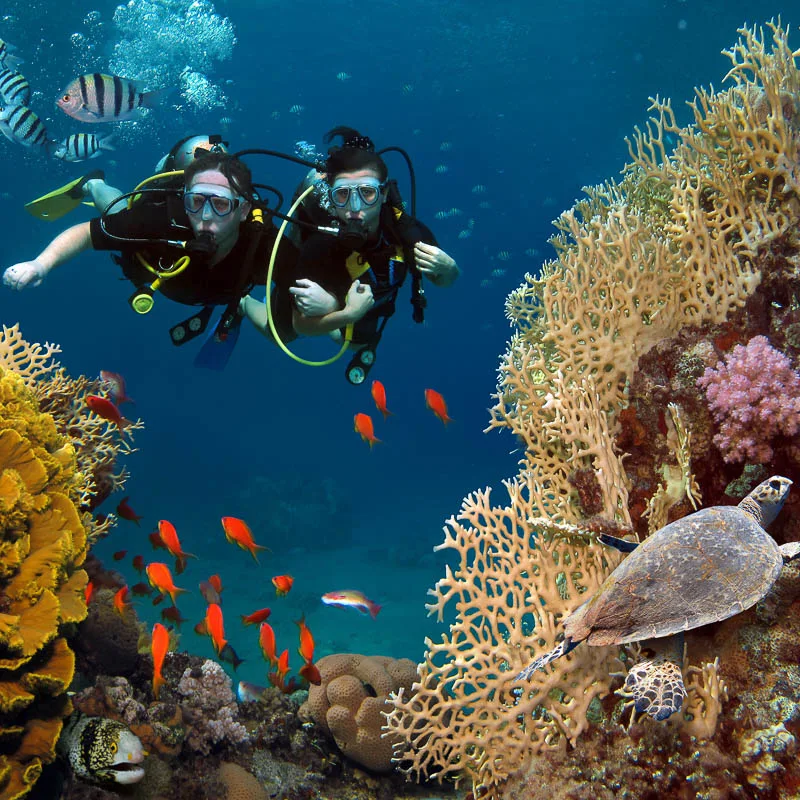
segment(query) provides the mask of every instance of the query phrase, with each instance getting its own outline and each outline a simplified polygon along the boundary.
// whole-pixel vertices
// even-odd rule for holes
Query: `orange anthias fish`
[[[126,600],[128,590],[128,586],[124,586],[116,592],[113,599],[113,604],[116,611],[122,615],[124,615],[125,611],[128,609],[129,605]]]
[[[119,503],[116,509],[117,515],[122,519],[133,522],[138,525],[140,521],[143,517],[135,512],[128,503],[129,498],[125,496]]]
[[[294,580],[292,576],[288,575],[280,575],[272,578],[272,582],[276,589],[276,596],[285,596],[292,588]]]
[[[160,623],[155,623],[153,627],[151,643],[151,652],[154,664],[153,689],[154,698],[158,699],[160,688],[165,682],[162,673],[163,664],[169,645],[169,634],[166,628]]]
[[[119,432],[123,432],[125,427],[131,424],[130,420],[125,419],[115,404],[107,398],[97,395],[89,395],[86,399],[86,403],[90,410],[97,414],[102,418],[118,427]]]
[[[183,550],[175,527],[168,520],[160,520],[158,523],[158,533],[168,552],[176,558],[176,573],[180,574],[184,571],[187,558],[196,558],[196,556]]]
[[[247,615],[241,615],[241,618],[244,625],[250,625],[259,624],[267,620],[271,613],[270,608],[264,608]]]
[[[371,394],[378,410],[382,413],[385,419],[392,414],[387,407],[386,391],[384,386],[379,380],[373,380],[371,387]]]
[[[277,665],[276,646],[276,641],[274,631],[270,625],[266,622],[261,624],[259,631],[259,645],[265,659],[270,662],[273,666]]]
[[[126,394],[126,385],[125,380],[121,374],[101,369],[100,374],[100,379],[108,386],[109,392],[114,403],[118,406],[125,402],[135,402]]]
[[[370,449],[376,443],[382,442],[374,434],[374,429],[373,422],[370,416],[364,413],[357,413],[354,418],[354,430],[361,435],[362,440],[369,443]]]
[[[446,403],[442,395],[433,389],[425,389],[425,395],[426,405],[445,425],[453,421],[448,415]]]
[[[355,590],[342,590],[327,593],[321,597],[323,604],[345,608],[352,608],[364,614],[368,614],[374,619],[382,607],[375,603],[365,596],[362,592]]]
[[[315,643],[312,635],[306,624],[303,616],[300,620],[295,622],[299,627],[300,644],[298,649],[298,653],[305,662],[298,673],[310,683],[317,685],[321,685],[321,676],[317,667],[313,662]]]
[[[215,650],[218,656],[228,643],[224,636],[224,624],[222,610],[220,606],[216,604],[209,604],[204,620],[206,630],[212,641]]]
[[[95,588],[93,582],[90,580],[87,584],[84,590],[84,596],[87,607],[88,606],[94,594]]]
[[[173,581],[172,575],[167,565],[160,562],[154,562],[147,565],[146,572],[150,584],[156,589],[163,594],[169,594],[174,606],[175,604],[175,598],[178,593],[185,593],[187,590],[176,587]]]
[[[249,551],[256,563],[259,563],[256,555],[256,551],[261,550],[269,550],[267,547],[255,544],[250,530],[246,523],[240,519],[232,517],[222,517],[221,520],[226,539],[231,543],[237,544],[241,549]]]

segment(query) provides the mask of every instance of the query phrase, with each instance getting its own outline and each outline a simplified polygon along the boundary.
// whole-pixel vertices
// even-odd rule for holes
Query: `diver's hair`
[[[251,172],[248,166],[242,161],[227,153],[210,152],[195,159],[184,169],[184,180],[186,187],[190,184],[196,175],[205,171],[219,171],[227,180],[236,193],[249,200],[255,199],[255,191],[253,185]]]
[[[339,126],[327,132],[323,138],[324,143],[328,144],[338,136],[342,136],[343,145],[330,147],[324,169],[328,183],[332,185],[338,174],[366,169],[374,170],[382,183],[388,179],[388,169],[382,158],[376,153],[374,144],[370,138],[360,134],[357,130],[344,126]]]

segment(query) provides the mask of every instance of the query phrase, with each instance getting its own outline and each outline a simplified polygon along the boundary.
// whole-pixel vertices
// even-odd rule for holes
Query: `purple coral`
[[[207,659],[199,669],[186,668],[176,689],[184,698],[182,705],[185,720],[189,722],[191,727],[186,740],[192,749],[204,755],[208,755],[214,745],[223,742],[237,744],[249,741],[249,736],[245,727],[237,721],[238,713],[238,706],[232,690],[231,680],[220,665],[213,661]]]
[[[719,429],[713,440],[727,463],[749,460],[755,463],[764,463],[772,460],[773,452],[770,442],[778,435],[794,436],[800,429],[800,375],[793,370],[789,358],[770,345],[766,336],[756,336],[745,346],[737,345],[717,367],[708,367],[697,381],[698,386],[705,389],[710,410]]]

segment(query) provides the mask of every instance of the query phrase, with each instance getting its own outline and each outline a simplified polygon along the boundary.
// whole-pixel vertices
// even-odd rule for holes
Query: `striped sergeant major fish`
[[[23,105],[7,105],[0,108],[0,131],[11,141],[27,147],[44,147],[48,149],[50,144],[45,127],[39,117],[30,109]]]
[[[13,70],[5,68],[0,68],[0,92],[5,104],[12,105],[26,105],[29,101],[31,92],[29,82],[19,73]]]
[[[93,123],[121,121],[139,116],[142,110],[157,104],[163,95],[164,91],[144,92],[140,91],[136,82],[119,76],[96,73],[88,73],[72,80],[56,101],[56,105],[66,114],[79,121]]]
[[[95,134],[80,133],[70,135],[57,144],[52,154],[56,158],[69,162],[83,161],[100,156],[103,151],[111,151],[115,149],[112,143],[113,134],[108,134],[104,136],[99,136]]]
[[[15,46],[1,39],[0,40],[0,67],[10,69],[14,69],[25,61],[13,54],[16,49]]]

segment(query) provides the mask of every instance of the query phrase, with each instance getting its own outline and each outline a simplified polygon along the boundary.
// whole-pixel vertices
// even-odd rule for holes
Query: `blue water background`
[[[51,275],[40,288],[17,294],[0,288],[0,322],[19,322],[28,340],[58,342],[70,374],[121,371],[136,402],[126,413],[144,418],[147,429],[136,434],[138,452],[124,461],[131,474],[125,494],[144,519],[140,529],[124,521],[95,551],[103,557],[128,549],[120,568],[130,584],[140,579],[128,564],[136,552],[156,560],[145,537],[162,517],[176,524],[186,549],[200,556],[176,582],[193,592],[178,603],[188,623],[182,646],[211,657],[211,645],[190,631],[205,609],[196,585],[215,571],[222,576],[228,639],[246,660],[238,676],[263,684],[266,675],[252,629],[242,629],[236,616],[269,604],[280,650],[288,646],[297,669],[295,620],[304,612],[321,655],[345,650],[421,659],[424,637],[444,630],[425,616],[426,590],[444,575],[445,553],[434,554],[445,518],[457,513],[465,493],[490,485],[503,503],[502,479],[516,473],[516,442],[507,435],[482,433],[509,329],[502,310],[506,294],[551,256],[551,221],[580,195],[581,187],[617,175],[628,156],[623,137],[645,121],[649,95],[671,96],[683,123],[695,85],[719,84],[730,63],[719,51],[735,42],[740,24],[761,22],[788,10],[786,4],[745,2],[489,3],[481,2],[228,2],[216,8],[234,22],[239,40],[232,61],[219,65],[213,79],[226,81],[230,108],[192,115],[159,111],[147,120],[147,140],[91,162],[120,187],[133,187],[177,138],[193,132],[221,130],[221,116],[232,118],[226,134],[234,148],[265,147],[291,152],[300,138],[321,146],[324,131],[344,123],[370,134],[379,147],[398,144],[410,152],[417,172],[418,212],[464,271],[452,290],[430,289],[426,324],[412,323],[407,291],[401,295],[371,376],[384,382],[394,416],[384,423],[373,407],[368,386],[353,388],[343,378],[344,361],[320,370],[296,365],[248,328],[224,374],[193,368],[194,347],[173,348],[166,330],[190,312],[159,297],[152,315],[138,318],[124,302],[131,292],[105,254],[88,253]],[[28,60],[23,70],[39,93],[32,103],[58,138],[81,128],[50,105],[72,75],[69,38],[92,10],[109,22],[115,4],[12,4],[0,32]],[[3,139],[0,143],[0,206],[4,220],[2,267],[33,257],[64,224],[34,221],[22,204],[85,171],[87,167],[39,159]],[[272,547],[259,564],[224,541],[219,519],[226,514],[248,519],[258,542]],[[376,620],[320,605],[323,591],[358,588],[384,607]],[[302,170],[271,159],[251,160],[256,177],[291,194]],[[454,422],[446,429],[424,406],[423,390],[429,386],[446,396]],[[371,451],[351,429],[356,411],[372,413],[381,443]],[[270,578],[292,573],[296,585],[288,597],[276,599]],[[325,340],[297,347],[306,356],[329,355],[333,345]],[[390,165],[407,196],[409,183],[401,159],[390,155]],[[138,600],[139,614],[151,624],[161,610]],[[456,207],[463,215],[439,221],[434,214]],[[475,220],[471,238],[457,238],[470,218]],[[89,211],[77,211],[63,223],[89,218]],[[114,510],[117,495],[102,510]]]

